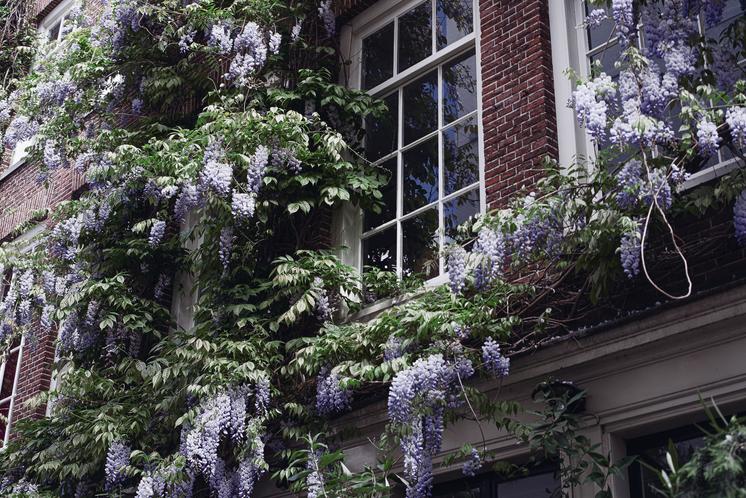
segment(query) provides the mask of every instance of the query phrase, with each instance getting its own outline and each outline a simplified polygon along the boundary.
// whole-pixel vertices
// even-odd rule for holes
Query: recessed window
[[[438,65],[420,77],[401,85],[384,98],[389,110],[386,117],[366,121],[366,154],[390,180],[383,190],[383,207],[380,213],[364,213],[363,242],[363,264],[390,270],[400,268],[402,276],[417,274],[430,279],[441,272],[440,253],[443,246],[454,239],[456,226],[480,211],[480,178],[479,123],[477,113],[477,66],[474,51],[470,50]]]
[[[492,473],[486,474],[471,478],[436,485],[433,494],[433,498],[550,498],[558,495],[560,484],[555,471],[549,471],[514,479],[503,479]]]
[[[71,18],[73,7],[75,4],[75,0],[64,0],[59,5],[46,16],[40,23],[39,28],[49,42],[60,42],[69,33],[71,26]]]

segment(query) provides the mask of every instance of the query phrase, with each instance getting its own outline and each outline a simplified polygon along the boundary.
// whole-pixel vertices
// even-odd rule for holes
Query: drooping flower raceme
[[[131,450],[129,446],[122,441],[116,440],[110,444],[107,454],[105,466],[106,487],[109,491],[122,482],[126,477],[122,470],[125,466],[129,465]]]
[[[743,190],[736,199],[733,210],[734,214],[734,219],[735,237],[739,244],[743,246],[746,245],[746,190]]]
[[[462,468],[462,473],[466,476],[470,477],[474,477],[480,469],[482,465],[481,458],[479,452],[474,448],[472,448],[471,452],[467,458]]]
[[[727,110],[726,115],[726,122],[730,128],[730,132],[733,142],[739,147],[746,148],[746,107],[734,107]]]
[[[221,229],[219,244],[219,258],[225,271],[229,268],[234,239],[233,227],[225,227]]]
[[[449,251],[447,262],[447,267],[451,291],[455,294],[460,293],[464,288],[467,274],[466,263],[467,254],[464,248],[460,246],[456,246]]]
[[[706,118],[704,118],[698,123],[697,138],[698,147],[701,154],[706,157],[711,155],[717,153],[721,140],[717,130],[717,126],[713,122]]]
[[[166,226],[166,222],[162,220],[156,220],[153,224],[148,238],[148,242],[151,247],[155,247],[160,244],[165,234]]]
[[[323,0],[318,9],[319,16],[323,22],[323,24],[329,38],[333,38],[336,32],[336,17],[334,13],[332,4],[332,0]]]
[[[475,270],[475,284],[478,289],[482,289],[501,275],[505,260],[506,243],[505,238],[501,231],[493,229],[489,227],[483,227],[478,234],[477,241],[474,247],[473,253],[480,258]]]
[[[622,266],[624,271],[628,278],[632,279],[638,275],[640,270],[641,254],[641,236],[638,223],[638,227],[636,230],[626,233],[622,237],[619,251]]]
[[[404,457],[404,468],[408,484],[406,494],[407,498],[425,498],[430,496],[433,482],[432,469],[432,459],[440,450],[442,439],[445,406],[459,406],[455,402],[460,391],[460,383],[473,374],[473,369],[469,360],[463,357],[455,363],[446,362],[441,354],[435,354],[425,358],[419,359],[409,368],[398,373],[391,384],[388,401],[388,412],[392,423],[398,424],[403,432],[400,438],[400,444]]]
[[[253,193],[258,193],[261,186],[269,158],[269,150],[266,146],[260,145],[257,148],[251,158],[247,174],[248,190]]]
[[[483,366],[488,373],[495,377],[506,377],[509,373],[510,359],[502,355],[500,349],[499,344],[490,337],[488,337],[485,341],[482,347],[482,354]]]
[[[587,82],[579,85],[573,93],[572,103],[577,115],[578,122],[581,126],[585,126],[591,138],[595,141],[602,140],[606,135],[608,102],[616,93],[616,88],[610,77],[603,72],[598,77]]]
[[[256,207],[256,196],[253,194],[242,193],[234,190],[232,196],[231,208],[232,214],[235,220],[241,222],[251,219],[254,215]]]
[[[339,383],[339,376],[334,372],[322,372],[317,378],[316,411],[323,416],[327,416],[343,412],[349,409],[351,403],[352,395],[350,391],[341,387]]]
[[[619,32],[619,37],[623,47],[627,46],[636,29],[636,23],[634,17],[634,13],[633,0],[612,0],[612,14]]]
[[[229,194],[233,173],[233,167],[225,162],[225,153],[219,140],[213,138],[205,151],[203,168],[199,175],[198,190],[202,192],[210,191],[221,197],[225,197]]]

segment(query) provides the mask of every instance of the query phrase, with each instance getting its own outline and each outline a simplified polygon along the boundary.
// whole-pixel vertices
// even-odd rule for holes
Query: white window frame
[[[477,186],[471,185],[441,198],[434,202],[404,214],[398,205],[395,219],[364,233],[369,235],[397,225],[397,252],[396,273],[402,277],[403,238],[400,224],[434,207],[438,210],[439,225],[438,234],[438,248],[443,249],[445,238],[442,204],[472,190],[479,193],[479,213],[484,213],[486,209],[484,139],[482,112],[482,82],[479,10],[478,2],[473,0],[473,31],[438,51],[434,40],[431,55],[367,91],[375,97],[383,97],[437,68],[440,82],[441,65],[473,51],[475,55],[476,69],[478,77],[476,93],[477,106],[476,110],[445,125],[442,114],[442,95],[439,95],[437,130],[398,148],[394,152],[382,157],[379,162],[384,158],[398,157],[403,151],[438,136],[439,150],[439,164],[442,164],[442,133],[445,128],[464,122],[472,116],[478,126],[477,140],[479,173]],[[423,0],[381,0],[357,16],[341,30],[342,55],[350,64],[346,70],[349,78],[345,83],[351,88],[361,89],[362,71],[362,43],[364,39],[392,22],[398,22],[398,18],[423,2]],[[346,247],[341,256],[343,261],[362,272],[363,260],[362,250],[363,220],[362,210],[347,205],[337,217],[335,232],[338,245]],[[439,285],[447,280],[444,257],[440,253],[438,275],[428,280],[428,285]],[[402,161],[398,159],[397,206],[402,196]],[[394,71],[397,69],[398,30],[394,29]],[[441,188],[444,174],[442,166],[439,170],[439,186]],[[402,95],[399,95],[399,116],[403,109]],[[401,120],[397,118],[397,124],[401,129]],[[436,15],[433,11],[433,22],[436,22]]]
[[[50,42],[60,42],[63,38],[64,28],[66,20],[65,16],[72,10],[75,5],[77,0],[63,0],[60,4],[55,7],[49,14],[47,14],[39,24],[39,32]],[[51,29],[60,20],[60,28],[56,40],[49,40],[49,33]]]
[[[577,122],[574,111],[566,105],[571,98],[574,87],[565,73],[568,68],[584,79],[590,76],[591,56],[599,53],[606,46],[613,46],[617,37],[591,50],[587,30],[584,26],[586,0],[561,0],[549,2],[552,46],[553,72],[556,106],[559,154],[561,167],[566,167],[578,160],[585,158],[595,162],[597,149],[585,130]],[[731,158],[695,172],[682,186],[682,190],[689,189],[718,177],[726,175],[738,167],[738,158]],[[700,18],[699,25],[700,32],[705,29]]]

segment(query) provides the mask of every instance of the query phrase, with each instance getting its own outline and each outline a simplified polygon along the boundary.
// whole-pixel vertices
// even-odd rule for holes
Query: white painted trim
[[[23,347],[25,343],[25,338],[22,334],[20,344],[16,347],[11,349],[8,354],[18,353],[15,369],[12,390],[9,399],[9,405],[4,437],[2,447],[0,451],[3,451],[8,445],[13,419],[13,414],[15,406],[15,400],[17,392],[17,387],[23,355]],[[0,370],[0,382],[4,381],[5,370],[7,361],[4,361]]]
[[[436,35],[437,29],[436,2],[432,0],[432,54],[398,74],[398,18],[415,7],[422,4],[424,0],[411,0],[400,2],[393,0],[378,1],[343,27],[341,35],[342,56],[348,72],[341,79],[354,88],[359,88],[362,80],[362,43],[364,38],[394,22],[393,61],[393,77],[368,91],[372,96],[383,97],[397,91],[398,100],[397,133],[397,150],[375,162],[382,163],[396,157],[397,184],[396,189],[396,218],[363,234],[362,213],[357,216],[352,215],[348,206],[335,216],[335,242],[344,244],[348,249],[341,252],[342,261],[362,270],[362,240],[391,227],[396,229],[396,270],[399,277],[403,277],[403,239],[402,222],[430,209],[438,208],[438,230],[437,235],[439,276],[445,272],[445,263],[442,253],[445,237],[444,202],[475,189],[479,189],[479,213],[486,211],[484,148],[484,134],[482,116],[482,106],[481,53],[479,41],[480,25],[478,4],[473,3],[473,31],[442,49],[437,50]],[[477,102],[476,110],[447,125],[449,127],[474,116],[477,122],[478,172],[478,181],[456,193],[450,194],[404,215],[402,198],[403,178],[403,152],[436,136],[438,143],[438,192],[443,192],[444,176],[442,142],[444,133],[442,94],[442,65],[463,55],[468,54],[472,49],[475,53],[477,85],[475,98]],[[434,69],[438,71],[438,125],[435,131],[404,146],[402,125],[403,101],[403,86]],[[353,231],[358,234],[351,237]]]
[[[39,24],[39,31],[47,37],[50,28],[58,21],[71,11],[77,0],[62,0],[62,2],[55,7],[49,14],[47,14]],[[62,33],[64,29],[64,19],[60,25],[60,32],[57,41],[61,40]]]

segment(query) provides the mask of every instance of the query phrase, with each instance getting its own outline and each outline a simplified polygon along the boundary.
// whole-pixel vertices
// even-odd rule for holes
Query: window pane
[[[381,213],[375,213],[371,212],[365,214],[364,230],[367,231],[380,225],[394,218],[396,214],[396,196],[397,174],[397,161],[395,157],[386,161],[380,165],[381,172],[389,175],[389,182],[382,190],[383,198],[381,199],[383,204]]]
[[[439,274],[438,253],[438,240],[437,236],[438,226],[438,217],[436,209],[431,209],[415,217],[402,222],[403,242],[403,274],[407,276],[419,274],[426,278],[431,278]]]
[[[437,0],[437,48],[441,49],[472,32],[473,28],[473,7],[472,0]]]
[[[432,54],[432,8],[430,2],[426,2],[411,10],[399,18],[398,45],[398,72],[401,72]]]
[[[446,244],[456,242],[458,233],[457,230],[458,226],[466,222],[468,218],[478,213],[480,209],[479,202],[479,195],[478,188],[444,203],[444,226],[445,230]]]
[[[394,24],[393,22],[382,29],[364,39],[362,43],[362,87],[367,90],[374,87],[393,76],[394,34]]]
[[[611,10],[609,7],[602,7],[595,5],[589,5],[587,1],[585,7],[587,15],[594,10],[601,8],[607,12],[607,17],[600,25],[593,27],[588,27],[587,30],[588,35],[589,49],[595,48],[609,41],[614,27],[613,18]]]
[[[396,92],[383,99],[388,109],[386,113],[379,117],[366,117],[365,122],[365,147],[367,160],[374,161],[394,151],[397,147],[398,97],[398,92]]]
[[[433,137],[402,153],[403,165],[403,210],[405,214],[424,206],[437,200],[439,191],[438,182],[438,148],[437,137]]]
[[[478,130],[475,117],[471,117],[450,127],[443,132],[444,162],[444,195],[448,195],[479,181]]]
[[[739,0],[727,0],[725,4],[722,19],[720,23],[714,26],[706,28],[706,36],[719,42],[723,33],[736,19],[744,14],[745,10],[744,3]]]
[[[363,240],[363,266],[373,266],[385,271],[395,271],[396,267],[396,227],[392,227]]]
[[[438,92],[437,71],[433,71],[420,79],[404,87],[403,94],[403,136],[405,145],[435,130],[438,124]]]
[[[4,446],[6,430],[7,425],[6,422],[9,416],[9,412],[10,408],[9,403],[4,403],[0,408],[0,447]]]
[[[592,67],[596,65],[596,61],[600,61],[601,65],[602,71],[614,79],[618,77],[619,73],[619,69],[615,67],[615,62],[621,58],[621,50],[619,44],[615,44],[605,48],[598,53],[591,56]]]
[[[16,367],[18,360],[18,356],[19,350],[17,350],[9,355],[6,361],[4,373],[0,390],[0,399],[4,399],[12,395],[14,381],[15,379]]]
[[[61,21],[62,20],[58,21],[50,28],[48,33],[50,42],[51,41],[58,41],[61,25]]]
[[[559,488],[559,483],[553,473],[546,473],[501,483],[498,486],[497,496],[501,498],[535,498],[555,496],[554,492]]]
[[[471,53],[461,58],[451,62],[443,66],[443,100],[444,122],[448,123],[473,111],[477,108],[477,75],[475,54]]]

